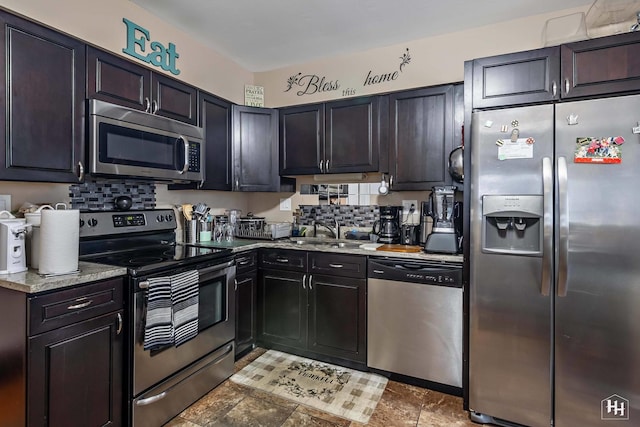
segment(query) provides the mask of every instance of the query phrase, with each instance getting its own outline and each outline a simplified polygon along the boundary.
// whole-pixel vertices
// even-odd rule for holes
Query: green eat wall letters
[[[125,18],[122,19],[127,28],[127,46],[122,51],[126,54],[145,62],[159,67],[176,75],[180,74],[180,70],[176,69],[176,60],[179,56],[173,43],[169,42],[168,48],[159,42],[155,41],[151,42],[150,33],[144,28]],[[150,42],[151,53],[146,54],[146,43]]]

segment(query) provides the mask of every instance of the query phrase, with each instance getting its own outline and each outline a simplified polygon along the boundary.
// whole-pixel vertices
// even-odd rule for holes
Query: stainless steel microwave
[[[90,174],[142,178],[157,181],[181,182],[204,181],[204,132],[202,128],[160,116],[92,99],[89,103],[89,135],[90,139],[89,154]]]

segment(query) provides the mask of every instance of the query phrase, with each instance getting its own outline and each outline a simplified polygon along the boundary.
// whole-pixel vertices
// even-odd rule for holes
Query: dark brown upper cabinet
[[[232,144],[232,168],[233,190],[238,191],[279,191],[280,178],[278,172],[278,115],[277,110],[273,109],[232,105],[232,127],[233,131]]]
[[[635,32],[561,45],[561,67],[563,79],[562,90],[562,98],[571,98],[591,96],[613,93],[638,91],[640,87],[640,33]]]
[[[232,190],[231,165],[231,118],[232,104],[228,101],[199,90],[199,99],[200,113],[199,126],[203,127],[205,132],[205,179],[203,183],[173,184],[168,185],[169,190],[179,189],[218,190]]]
[[[0,124],[4,136],[0,145],[3,149],[0,158],[0,180],[8,180],[74,183],[83,180],[84,173],[85,45],[80,41],[7,13],[0,12],[0,56],[3,62],[0,68],[0,97],[3,101]]]
[[[448,157],[455,145],[455,137],[462,132],[456,132],[456,126],[461,127],[461,123],[456,118],[456,112],[463,111],[462,94],[462,85],[446,85],[394,93],[389,95],[389,181],[391,190],[430,190],[433,185],[450,185],[452,180],[448,172]]]
[[[87,97],[93,98],[160,115],[191,124],[196,125],[198,120],[197,109],[198,104],[197,89],[180,81],[156,72],[120,57],[94,47],[88,46],[87,51]]]
[[[528,51],[477,59],[473,61],[473,108],[485,108],[548,101],[559,99],[560,95],[560,47],[552,47]]]
[[[379,170],[379,155],[381,127],[381,97],[376,96],[353,98],[319,104],[282,108],[279,113],[280,145],[280,175],[298,175],[328,173],[374,172]]]

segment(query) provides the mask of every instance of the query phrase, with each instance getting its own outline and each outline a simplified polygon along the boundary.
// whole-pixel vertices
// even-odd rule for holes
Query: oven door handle
[[[232,260],[223,264],[219,264],[214,266],[201,269],[198,270],[201,279],[203,275],[212,273],[226,269],[234,265],[234,261]],[[149,280],[145,280],[138,283],[138,289],[149,289]]]

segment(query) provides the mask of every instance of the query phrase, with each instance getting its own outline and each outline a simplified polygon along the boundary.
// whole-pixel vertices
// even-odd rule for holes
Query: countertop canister
[[[39,243],[40,247],[38,273],[44,275],[54,275],[72,273],[78,271],[79,241],[79,210],[41,210],[40,239]]]

